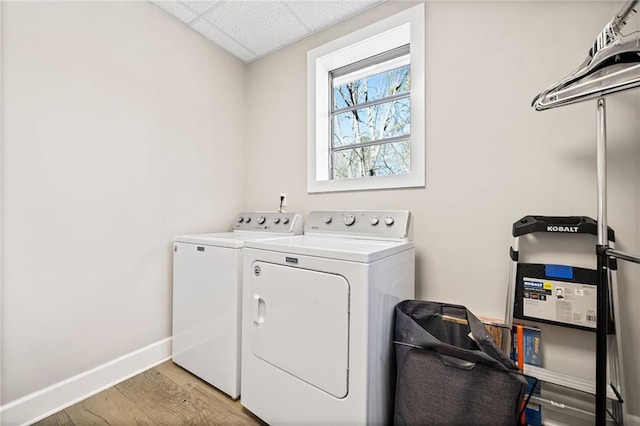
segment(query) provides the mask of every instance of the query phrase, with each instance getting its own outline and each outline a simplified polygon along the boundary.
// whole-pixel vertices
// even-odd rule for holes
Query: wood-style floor
[[[242,407],[239,401],[235,401],[170,361],[159,365],[48,417],[35,424],[44,426],[55,425],[265,425],[260,420]]]

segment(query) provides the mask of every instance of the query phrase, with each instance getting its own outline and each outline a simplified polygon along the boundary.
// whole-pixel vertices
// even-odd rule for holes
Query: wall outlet
[[[284,207],[288,206],[287,205],[287,194],[285,193],[281,193],[280,196],[282,200],[281,206]]]

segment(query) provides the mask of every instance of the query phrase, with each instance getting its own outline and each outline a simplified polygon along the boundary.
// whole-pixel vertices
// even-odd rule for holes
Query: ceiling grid
[[[385,0],[274,0],[190,1],[148,0],[181,21],[190,28],[199,33],[218,46],[245,62],[251,62],[314,33],[364,11]]]

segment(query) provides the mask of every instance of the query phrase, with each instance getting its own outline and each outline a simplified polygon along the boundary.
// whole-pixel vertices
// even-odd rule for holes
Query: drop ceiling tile
[[[166,0],[148,0],[154,4],[175,16],[216,44],[243,60],[249,62],[287,45],[291,44],[312,33],[355,15],[386,0]]]
[[[384,0],[368,0],[346,1],[294,1],[290,0],[285,2],[292,12],[296,14],[300,19],[311,31],[315,31],[341,21],[365,10],[376,4],[380,3]]]
[[[195,30],[220,47],[229,52],[233,55],[246,62],[256,59],[256,54],[250,51],[222,32],[205,20],[201,19],[193,23],[190,27]]]
[[[206,19],[224,33],[231,35],[239,44],[261,56],[299,39],[308,34],[308,31],[283,3],[270,1],[233,1],[224,2],[206,15]]]
[[[181,20],[186,23],[190,22],[199,15],[189,8],[181,4],[176,1],[154,0],[149,0],[154,4],[161,8],[172,15],[175,16]]]
[[[208,11],[214,6],[221,2],[216,0],[209,1],[191,0],[182,0],[179,2],[191,9],[199,15]]]

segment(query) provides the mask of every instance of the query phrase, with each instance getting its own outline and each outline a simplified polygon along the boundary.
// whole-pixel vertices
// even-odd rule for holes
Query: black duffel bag
[[[517,425],[521,416],[527,381],[520,373],[516,364],[499,349],[481,321],[463,306],[424,301],[408,300],[398,304],[395,309],[395,330],[394,343],[397,367],[394,418],[394,424],[398,426],[411,425]]]

